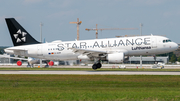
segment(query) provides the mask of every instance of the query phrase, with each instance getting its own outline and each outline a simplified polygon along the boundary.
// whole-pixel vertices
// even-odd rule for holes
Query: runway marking
[[[166,72],[168,71],[164,72],[160,71],[161,72],[157,71],[159,72],[155,71],[156,72],[152,71],[0,71],[0,74],[53,74],[68,75],[180,75],[180,72]]]

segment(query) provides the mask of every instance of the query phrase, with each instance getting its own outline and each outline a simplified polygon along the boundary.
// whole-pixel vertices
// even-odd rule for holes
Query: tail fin
[[[27,45],[31,44],[35,44],[40,43],[34,39],[20,24],[13,18],[7,18],[5,19],[8,27],[11,38],[13,42],[14,46]]]

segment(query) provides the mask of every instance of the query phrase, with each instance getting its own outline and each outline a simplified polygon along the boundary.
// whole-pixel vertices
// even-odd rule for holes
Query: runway
[[[164,72],[160,71],[162,72],[157,71],[153,72],[155,71],[150,72],[152,71],[27,71],[29,70],[25,71],[15,71],[17,70],[13,71],[5,71],[7,70],[3,71],[4,70],[0,71],[0,74],[52,74],[67,75],[180,75],[180,72]]]

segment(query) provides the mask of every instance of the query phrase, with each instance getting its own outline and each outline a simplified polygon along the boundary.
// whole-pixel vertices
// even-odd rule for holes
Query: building
[[[154,64],[156,62],[168,63],[169,61],[169,57],[168,56],[166,57],[156,57],[156,59],[153,57],[142,57],[142,64]],[[140,64],[140,57],[137,57],[133,56],[128,58],[130,59],[126,62],[129,64]]]
[[[0,60],[0,64],[5,63],[13,63],[14,62],[13,59],[7,57],[12,57],[12,55],[2,54],[4,55],[1,55],[5,57],[1,57]]]

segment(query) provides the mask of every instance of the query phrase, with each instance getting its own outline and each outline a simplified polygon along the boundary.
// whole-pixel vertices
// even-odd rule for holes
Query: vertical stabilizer
[[[27,45],[31,44],[35,44],[40,43],[34,39],[20,24],[13,18],[7,18],[5,19],[8,27],[11,38],[14,45],[14,46]]]

